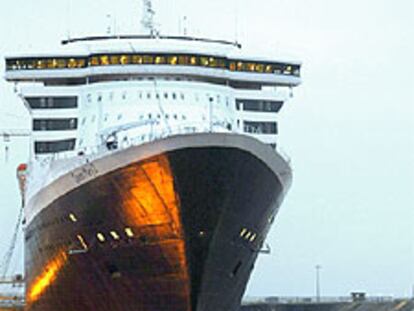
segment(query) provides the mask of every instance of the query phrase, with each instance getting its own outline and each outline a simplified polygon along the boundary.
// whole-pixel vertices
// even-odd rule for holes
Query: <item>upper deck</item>
[[[274,85],[295,86],[300,84],[300,62],[277,60],[266,57],[256,57],[243,53],[240,45],[232,42],[185,37],[118,36],[116,37],[92,37],[75,39],[63,41],[60,50],[53,53],[24,54],[6,57],[6,77],[7,81],[21,82],[28,81],[43,82],[47,84],[83,84],[101,81],[138,78],[142,76],[155,76],[159,75],[176,77],[183,76],[197,79],[208,79],[222,83],[249,83],[265,85]]]

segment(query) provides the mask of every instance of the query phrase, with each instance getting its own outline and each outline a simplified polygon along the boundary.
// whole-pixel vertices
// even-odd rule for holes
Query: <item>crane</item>
[[[21,129],[0,129],[0,137],[3,137],[3,139],[5,143],[9,143],[12,137],[17,137],[19,138],[30,137],[30,132],[29,130]],[[9,148],[6,144],[5,149],[5,159],[7,163],[8,159]]]
[[[0,285],[3,284],[22,285],[24,281],[22,276],[17,276],[13,278],[6,278],[9,271],[11,261],[16,247],[18,235],[20,230],[20,227],[22,222],[24,206],[24,201],[22,198],[21,208],[20,208],[16,224],[15,225],[13,235],[6,253],[3,258],[0,262]],[[0,129],[0,137],[2,137],[6,143],[10,141],[11,137],[30,137],[30,131],[22,129]],[[5,147],[6,155],[7,160],[8,146]]]

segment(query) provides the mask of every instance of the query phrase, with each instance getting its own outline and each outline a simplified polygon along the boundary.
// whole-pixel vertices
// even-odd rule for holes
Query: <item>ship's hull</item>
[[[184,137],[174,139],[184,140],[178,148],[160,148],[160,152],[133,161],[129,160],[122,166],[90,179],[55,199],[38,213],[26,228],[26,266],[28,311],[41,311],[119,311],[137,310],[148,311],[237,311],[259,250],[290,182],[290,171],[288,166],[271,148],[252,139],[239,138],[237,143],[231,142],[232,138],[211,134],[204,145],[195,145]],[[89,163],[89,169],[95,169],[94,163]],[[216,138],[222,142],[214,144]]]

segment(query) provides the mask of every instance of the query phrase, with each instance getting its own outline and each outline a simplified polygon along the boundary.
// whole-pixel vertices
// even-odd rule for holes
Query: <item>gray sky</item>
[[[296,89],[294,99],[286,104],[280,118],[280,145],[293,158],[294,182],[268,239],[273,251],[271,255],[259,258],[248,288],[248,295],[314,295],[315,264],[322,265],[322,295],[348,295],[351,291],[360,290],[373,295],[409,296],[414,282],[414,137],[413,54],[414,2],[410,0],[263,0],[259,1],[237,0],[224,1],[214,0],[154,0],[163,33],[176,34],[179,28],[179,16],[188,15],[188,34],[229,39],[237,38],[250,50],[264,51],[273,56],[289,54],[303,61],[303,85]],[[123,0],[114,1],[48,0],[3,0],[0,15],[0,56],[41,48],[50,49],[69,34],[75,36],[105,33],[109,13],[116,18],[117,33],[133,33],[139,27],[141,1]],[[25,161],[27,155],[25,140],[15,138],[9,145],[9,158],[6,163],[5,143],[0,139],[0,253],[4,254],[12,233],[19,202],[15,174],[16,164]],[[0,81],[0,128],[29,127],[28,118],[22,106],[12,93],[12,86]],[[13,265],[16,270],[21,266],[22,251],[20,247]]]

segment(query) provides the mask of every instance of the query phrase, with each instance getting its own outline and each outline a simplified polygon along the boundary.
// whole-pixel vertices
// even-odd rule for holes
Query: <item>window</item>
[[[35,153],[37,154],[56,153],[64,151],[67,151],[74,150],[75,146],[75,139],[66,139],[68,140],[52,141],[36,141],[35,144]]]
[[[200,57],[200,65],[203,66],[209,66],[209,58],[207,57]]]
[[[245,121],[244,124],[244,132],[248,133],[259,134],[277,134],[277,123],[275,122],[261,122]]]
[[[100,61],[100,65],[101,65],[105,66],[110,64],[109,56],[107,55],[102,55],[102,57],[101,55],[99,59]]]
[[[178,59],[178,64],[181,65],[188,65],[189,63],[189,57],[187,56],[179,56]]]
[[[117,55],[111,55],[110,57],[110,61],[111,65],[118,65],[120,63],[119,56]]]
[[[61,97],[30,97],[26,98],[27,103],[28,102],[31,109],[64,109],[77,108],[77,97],[73,96],[74,97],[68,97],[65,96]]]
[[[154,57],[150,55],[144,55],[143,58],[143,64],[153,64],[154,62]]]
[[[166,64],[167,62],[166,57],[162,56],[156,56],[155,59],[155,64]]]
[[[121,65],[125,65],[129,64],[131,59],[129,55],[124,55],[120,56],[120,61]]]
[[[168,59],[168,63],[171,65],[176,65],[178,62],[178,57],[176,56],[169,56]]]
[[[132,64],[142,64],[143,62],[143,57],[140,55],[133,55],[131,59],[132,60]]]
[[[77,129],[77,119],[75,118],[70,118],[66,119],[34,119],[33,122],[33,130],[36,131],[56,131],[73,130]]]
[[[237,110],[241,110],[241,104],[243,104],[243,110],[247,111],[268,112],[279,112],[279,111],[283,105],[283,101],[275,101],[255,100],[240,99],[236,100],[236,106]]]

